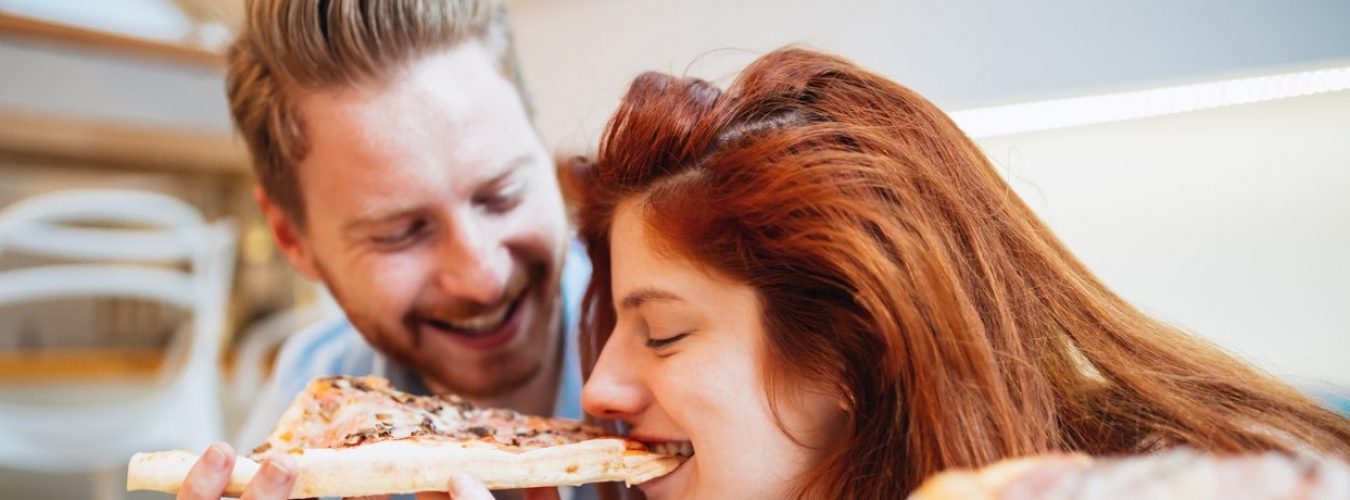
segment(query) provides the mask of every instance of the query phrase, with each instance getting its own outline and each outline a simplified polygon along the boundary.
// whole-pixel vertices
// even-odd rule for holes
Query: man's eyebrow
[[[619,309],[627,310],[637,308],[645,303],[653,301],[681,301],[685,300],[672,292],[656,288],[644,287],[633,291],[626,295],[619,303]]]
[[[495,186],[500,184],[523,167],[534,161],[534,156],[529,153],[524,153],[512,158],[497,169],[498,173],[479,186]]]
[[[514,157],[506,163],[502,169],[503,172],[513,171],[527,165],[535,160],[535,155],[530,153],[523,153]]]

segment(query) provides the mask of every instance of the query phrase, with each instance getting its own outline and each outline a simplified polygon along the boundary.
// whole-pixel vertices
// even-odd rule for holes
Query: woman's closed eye
[[[646,347],[654,349],[660,349],[671,345],[677,342],[687,336],[690,332],[686,332],[670,336],[658,338],[650,337],[646,340]]]

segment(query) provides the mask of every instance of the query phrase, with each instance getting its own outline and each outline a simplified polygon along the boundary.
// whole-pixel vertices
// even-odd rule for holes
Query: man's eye
[[[390,233],[378,235],[371,238],[372,242],[382,246],[397,246],[411,242],[425,231],[427,224],[426,219],[417,219],[401,227],[396,231]]]
[[[492,213],[501,213],[509,211],[513,209],[520,204],[523,198],[523,187],[516,187],[509,189],[480,196],[474,200],[475,204]]]
[[[659,349],[674,344],[685,337],[689,334],[688,332],[663,338],[648,338],[646,342],[646,347],[654,349]]]

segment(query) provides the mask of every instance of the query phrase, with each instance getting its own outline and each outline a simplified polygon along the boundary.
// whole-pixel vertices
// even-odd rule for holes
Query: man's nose
[[[446,248],[441,254],[442,261],[439,266],[438,283],[447,294],[482,304],[495,304],[503,299],[512,268],[509,252],[497,241],[478,228],[457,224],[458,228],[450,232],[443,244]]]
[[[595,417],[632,423],[650,403],[650,394],[638,376],[639,368],[635,362],[636,356],[623,352],[623,345],[612,335],[603,348],[594,368],[582,391],[582,404],[585,412]]]

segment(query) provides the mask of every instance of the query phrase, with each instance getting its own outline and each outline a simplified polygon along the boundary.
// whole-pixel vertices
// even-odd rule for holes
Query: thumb
[[[494,500],[493,496],[482,482],[476,478],[470,475],[461,473],[451,477],[448,486],[448,493],[450,498],[454,500]]]

